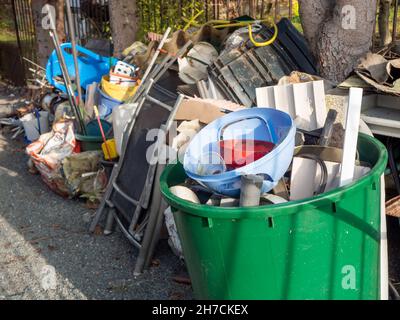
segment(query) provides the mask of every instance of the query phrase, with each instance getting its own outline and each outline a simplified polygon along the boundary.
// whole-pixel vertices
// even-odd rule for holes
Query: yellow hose
[[[207,24],[215,24],[213,27],[217,29],[229,27],[241,27],[248,26],[249,34],[249,38],[252,43],[257,47],[262,47],[270,45],[275,41],[278,35],[278,29],[277,25],[273,22],[274,34],[271,39],[268,40],[264,42],[257,42],[254,38],[252,28],[253,23],[258,23],[270,21],[269,19],[263,19],[265,20],[251,21],[245,21],[233,23],[229,22],[231,21],[223,20],[216,20],[208,22]]]
[[[278,28],[276,24],[274,22],[273,24],[274,30],[274,34],[271,39],[268,40],[264,42],[258,42],[254,39],[251,25],[248,25],[249,33],[249,38],[252,43],[257,47],[262,47],[270,45],[275,41],[278,35]]]
[[[274,34],[271,39],[264,42],[257,42],[254,38],[252,29],[252,25],[256,23],[258,24],[264,22],[270,22],[270,19],[265,19],[261,20],[253,21],[248,21],[232,22],[228,20],[212,20],[205,23],[212,26],[217,29],[221,29],[229,27],[243,27],[248,26],[249,34],[249,38],[253,45],[257,47],[262,47],[270,45],[277,39],[278,33],[278,29],[277,25],[273,22],[272,23],[274,30]],[[195,20],[204,12],[202,11],[196,15],[189,20],[184,18],[184,20],[187,24],[184,29],[185,32],[191,25],[197,27],[201,26]]]

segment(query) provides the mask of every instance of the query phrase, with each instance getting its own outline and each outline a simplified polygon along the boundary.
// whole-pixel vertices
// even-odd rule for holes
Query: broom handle
[[[105,144],[106,149],[108,154],[109,159],[111,160],[111,153],[108,147],[108,146],[104,131],[102,126],[100,117],[99,112],[97,106],[94,106],[94,110],[99,126],[101,132],[102,138]]]

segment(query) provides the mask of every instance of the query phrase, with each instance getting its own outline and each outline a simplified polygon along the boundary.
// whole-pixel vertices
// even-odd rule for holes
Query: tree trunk
[[[376,13],[376,0],[317,0],[313,1],[305,0],[299,0],[300,9],[300,13],[304,34],[309,43],[312,52],[316,60],[321,76],[338,83],[344,80],[357,65],[360,58],[370,50],[372,42],[374,24]]]
[[[380,42],[381,46],[384,46],[390,44],[392,40],[392,38],[389,27],[390,21],[389,22],[390,13],[390,9],[392,2],[392,0],[380,0],[379,7],[379,15],[378,24],[379,28]]]
[[[37,63],[43,67],[46,67],[47,61],[49,56],[53,50],[53,46],[51,40],[49,36],[49,30],[44,29],[42,26],[42,20],[44,16],[42,13],[42,9],[44,5],[48,4],[48,1],[42,0],[37,0],[32,2],[32,8],[33,20],[35,27],[36,34],[37,52]]]
[[[122,51],[131,45],[136,39],[136,34],[138,29],[139,19],[137,16],[137,10],[136,0],[110,0],[109,3],[110,19],[111,23],[112,37],[114,45],[114,54],[117,58],[121,55]]]
[[[65,19],[64,6],[65,8],[65,0],[57,0],[56,3],[56,18],[57,16],[56,25],[57,33],[59,38],[61,42],[65,42],[66,40],[65,27],[64,21]]]

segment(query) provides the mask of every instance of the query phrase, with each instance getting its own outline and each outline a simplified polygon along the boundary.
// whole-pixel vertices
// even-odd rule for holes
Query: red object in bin
[[[220,153],[229,171],[245,166],[260,159],[269,153],[275,148],[275,144],[267,141],[255,140],[223,140],[219,142]]]

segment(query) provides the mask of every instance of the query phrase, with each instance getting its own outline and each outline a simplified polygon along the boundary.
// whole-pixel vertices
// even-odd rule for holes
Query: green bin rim
[[[205,218],[228,219],[234,219],[259,218],[264,219],[293,214],[302,210],[310,210],[338,202],[345,197],[345,195],[362,185],[371,185],[375,184],[376,178],[382,175],[387,165],[388,157],[387,151],[383,144],[373,137],[360,133],[359,138],[364,139],[378,150],[379,154],[379,158],[375,165],[368,174],[346,186],[338,188],[311,198],[273,205],[243,208],[244,207],[228,208],[214,207],[209,205],[197,204],[184,200],[172,194],[167,183],[168,178],[174,168],[178,164],[171,164],[166,167],[160,178],[160,185],[161,191],[166,200],[172,208],[188,214]]]
[[[102,136],[86,136],[75,133],[75,136],[78,141],[85,142],[94,142],[96,143],[103,142],[103,140]]]

